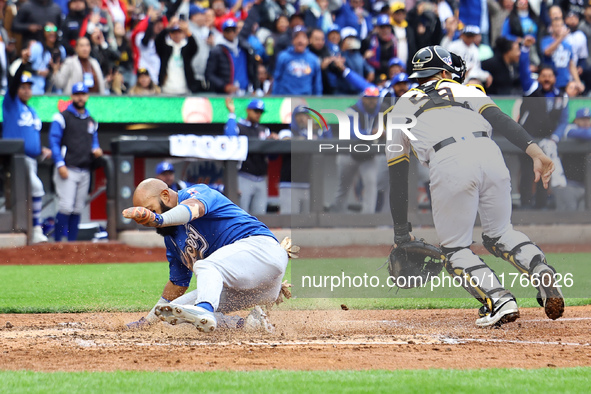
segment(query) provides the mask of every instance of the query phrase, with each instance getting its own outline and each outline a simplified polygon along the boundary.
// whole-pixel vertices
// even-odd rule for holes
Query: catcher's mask
[[[413,79],[426,78],[430,77],[442,71],[447,71],[451,73],[457,72],[453,66],[453,61],[451,53],[442,47],[437,45],[435,46],[431,46],[425,47],[416,52],[412,60],[412,74],[408,77]]]
[[[464,60],[458,55],[450,51],[452,58],[452,67],[454,68],[454,72],[452,72],[452,76],[453,80],[463,85],[465,79],[466,69],[466,64]]]
[[[409,242],[393,249],[389,255],[388,264],[388,270],[391,277],[390,283],[400,288],[406,289],[424,286],[430,281],[432,277],[437,276],[441,271],[444,265],[445,257],[440,249],[432,245],[425,242],[422,239]]]

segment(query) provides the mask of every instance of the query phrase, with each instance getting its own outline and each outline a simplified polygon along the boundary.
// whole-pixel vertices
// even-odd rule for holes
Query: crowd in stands
[[[363,90],[343,77],[343,69],[350,69],[378,88],[388,84],[396,74],[409,70],[412,56],[419,48],[429,45],[441,45],[464,58],[467,64],[469,82],[481,84],[492,95],[523,95],[520,80],[520,54],[527,51],[530,72],[536,74],[547,65],[554,71],[557,89],[565,90],[570,81],[572,95],[587,95],[591,86],[591,6],[587,0],[420,0],[393,1],[371,0],[0,0],[0,85],[5,92],[8,78],[19,67],[22,49],[29,49],[34,82],[33,94],[56,93],[69,94],[74,83],[84,82],[91,93],[145,95],[187,95],[207,92],[240,96],[289,95],[357,95]]]

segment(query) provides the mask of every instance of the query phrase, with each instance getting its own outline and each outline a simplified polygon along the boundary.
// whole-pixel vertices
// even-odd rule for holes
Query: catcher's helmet
[[[453,74],[456,70],[453,66],[453,61],[451,53],[442,47],[437,45],[435,46],[431,46],[425,47],[416,52],[412,60],[412,74],[408,77],[414,79],[423,78],[427,78],[436,74],[442,71],[447,71]]]

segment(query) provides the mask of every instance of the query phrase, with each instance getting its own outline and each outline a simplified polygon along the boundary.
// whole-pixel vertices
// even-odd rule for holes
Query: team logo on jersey
[[[23,111],[20,115],[20,117],[17,122],[18,126],[23,127],[34,127],[35,130],[41,130],[42,126],[42,124],[39,118],[35,117],[32,112],[28,111]]]
[[[187,190],[186,190],[191,197],[195,197],[200,194],[198,190],[194,189],[189,189]]]
[[[88,132],[89,134],[93,134],[95,130],[95,127],[94,122],[90,121],[88,124]]]
[[[305,76],[311,74],[312,70],[310,65],[307,61],[303,60],[294,60],[289,63],[287,67],[289,74],[290,74],[296,77],[300,77]]]
[[[202,259],[209,246],[205,238],[190,224],[185,225],[187,237],[185,241],[185,245],[184,249],[180,251],[180,257],[184,265],[193,270],[194,263]]]

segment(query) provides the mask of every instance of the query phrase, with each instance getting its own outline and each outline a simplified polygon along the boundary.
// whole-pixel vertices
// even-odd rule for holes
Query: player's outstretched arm
[[[122,213],[125,218],[131,219],[142,225],[149,227],[163,227],[181,225],[186,224],[204,215],[205,208],[203,203],[195,199],[188,199],[179,204],[175,207],[161,214],[154,212],[147,208],[139,206],[125,209]]]
[[[484,109],[481,114],[492,126],[494,132],[498,132],[505,137],[512,143],[521,149],[532,158],[534,163],[535,183],[541,179],[545,188],[547,189],[551,174],[554,170],[554,165],[551,159],[545,155],[538,145],[533,143],[533,139],[526,131],[523,127],[501,111],[497,106],[489,106]]]

